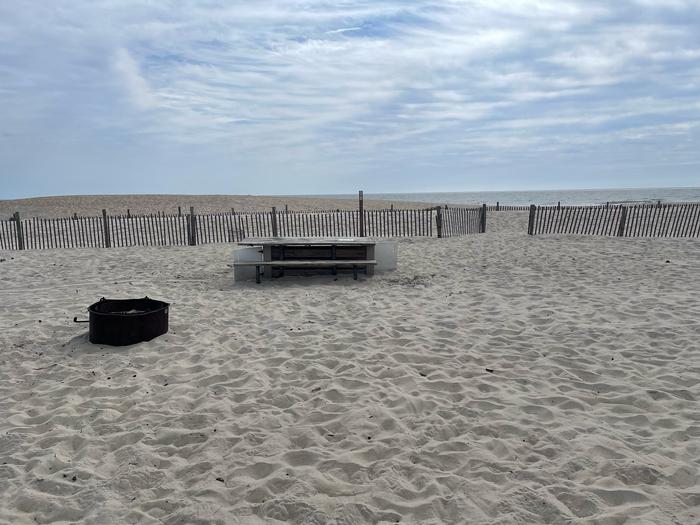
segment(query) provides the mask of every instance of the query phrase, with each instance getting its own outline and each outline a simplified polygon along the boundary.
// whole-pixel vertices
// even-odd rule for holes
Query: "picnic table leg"
[[[366,258],[370,260],[374,260],[375,256],[375,247],[374,245],[370,245],[366,247]],[[366,265],[366,272],[365,272],[367,276],[371,276],[374,275],[374,266],[372,265]]]
[[[284,261],[285,259],[285,247],[286,246],[282,245],[278,248],[280,248],[280,260]],[[280,266],[279,269],[279,273],[278,277],[284,277],[285,271],[285,270],[284,266]]]
[[[260,284],[261,281],[260,276],[260,266],[258,265],[256,265],[256,283],[259,284]]]
[[[272,245],[264,245],[263,248],[263,261],[268,262],[272,261]],[[271,280],[273,276],[273,267],[267,267],[268,269],[263,271],[264,278],[267,280]]]

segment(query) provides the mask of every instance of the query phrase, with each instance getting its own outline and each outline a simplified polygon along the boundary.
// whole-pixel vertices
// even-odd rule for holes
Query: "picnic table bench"
[[[370,239],[362,238],[249,238],[239,241],[238,245],[259,247],[262,254],[262,260],[246,261],[234,261],[234,267],[256,267],[256,282],[260,284],[262,272],[271,277],[276,269],[281,277],[286,269],[330,269],[332,274],[337,274],[338,270],[351,269],[355,280],[358,278],[358,272],[363,270],[366,275],[372,275],[377,262],[374,258],[374,249],[376,242]],[[263,271],[267,268],[271,269],[269,273]]]

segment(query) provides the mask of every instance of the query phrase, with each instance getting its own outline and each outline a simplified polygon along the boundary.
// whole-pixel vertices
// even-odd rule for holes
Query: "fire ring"
[[[168,332],[168,321],[169,303],[144,297],[140,299],[107,299],[103,298],[88,307],[89,321],[79,321],[74,317],[74,322],[89,322],[89,341],[94,344],[102,344],[114,346],[124,346],[150,340]]]

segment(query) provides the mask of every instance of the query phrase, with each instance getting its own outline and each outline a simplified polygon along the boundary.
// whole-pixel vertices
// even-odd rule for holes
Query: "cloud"
[[[358,31],[359,31],[363,28],[359,27],[349,27],[347,28],[343,28],[332,30],[326,31],[325,34],[336,34],[349,32]]]
[[[151,109],[158,106],[157,98],[152,92],[147,81],[141,74],[137,63],[125,48],[119,48],[115,54],[113,65],[116,72],[131,100],[135,106],[141,109]]]
[[[63,3],[0,4],[0,96],[5,103],[0,128],[0,155],[45,142],[81,145],[122,157],[120,148],[135,144],[166,158],[174,148],[201,152],[212,166],[226,166],[234,157],[249,191],[255,191],[262,172],[268,181],[291,192],[295,183],[283,175],[291,169],[309,174],[308,194],[323,176],[339,189],[350,178],[370,180],[386,191],[422,185],[418,164],[437,166],[456,185],[460,174],[491,163],[511,164],[514,172],[549,174],[541,165],[522,163],[539,153],[543,164],[560,173],[562,158],[570,159],[573,147],[581,161],[606,154],[614,148],[633,157],[642,137],[672,162],[699,158],[698,131],[700,83],[700,46],[694,21],[700,18],[700,7],[693,1],[622,0],[614,3],[577,0],[449,0],[441,1],[355,0],[339,3],[326,0],[177,2],[168,0],[150,2],[73,0]]]

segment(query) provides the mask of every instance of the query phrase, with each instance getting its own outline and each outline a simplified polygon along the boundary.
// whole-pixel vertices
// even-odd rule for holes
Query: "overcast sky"
[[[700,186],[700,0],[474,0],[256,1],[5,0],[0,3],[0,199],[53,194],[146,193],[315,194],[322,193],[440,191],[663,186]]]

